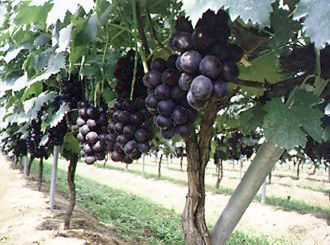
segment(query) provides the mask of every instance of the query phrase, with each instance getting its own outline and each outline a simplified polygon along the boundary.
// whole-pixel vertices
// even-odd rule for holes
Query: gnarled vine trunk
[[[67,179],[67,183],[69,188],[69,204],[66,211],[65,216],[64,225],[64,229],[66,230],[70,228],[70,223],[73,212],[75,206],[76,198],[76,193],[75,184],[74,179],[75,181],[75,176],[76,168],[78,160],[78,157],[74,156],[76,157],[74,157],[70,159],[70,163],[68,167]]]
[[[38,191],[40,192],[42,187],[42,183],[43,171],[43,157],[41,157],[39,161],[39,165],[38,176]]]
[[[218,109],[217,103],[213,101],[209,103],[201,120],[200,130],[197,136],[194,132],[186,141],[187,163],[188,187],[188,193],[186,197],[186,202],[182,217],[182,224],[187,244],[211,244],[208,230],[205,221],[205,169],[209,159],[211,147],[211,140],[214,135],[213,125],[215,120]]]

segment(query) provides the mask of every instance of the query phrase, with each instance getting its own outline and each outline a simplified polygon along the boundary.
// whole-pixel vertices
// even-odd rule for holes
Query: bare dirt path
[[[104,244],[121,244],[120,240],[116,239],[108,228],[98,222],[85,212],[80,209],[76,209],[74,215],[72,223],[72,230],[68,231],[63,231],[63,215],[68,202],[61,195],[57,195],[56,200],[56,210],[52,212],[48,208],[48,194],[49,186],[43,185],[43,192],[38,192],[36,189],[37,184],[33,177],[26,179],[19,170],[11,168],[10,164],[7,159],[0,155],[0,244],[45,244],[49,245],[56,244],[62,245],[67,244],[73,245],[100,242]]]
[[[298,241],[301,244],[330,244],[330,230],[329,221],[323,215],[318,213],[302,214],[292,211],[285,211],[269,206],[263,206],[258,203],[254,202],[247,210],[238,226],[240,230],[248,231],[252,231],[256,234],[265,234],[275,238],[285,237],[294,243]],[[144,197],[162,205],[167,208],[175,210],[178,214],[182,212],[187,191],[185,187],[161,180],[148,179],[129,173],[125,173],[113,170],[99,168],[81,163],[78,167],[78,175],[95,180],[100,183]],[[206,196],[206,212],[207,220],[213,224],[230,197],[207,192]],[[65,169],[66,163],[61,163],[60,167]],[[119,163],[109,163],[113,165]]]

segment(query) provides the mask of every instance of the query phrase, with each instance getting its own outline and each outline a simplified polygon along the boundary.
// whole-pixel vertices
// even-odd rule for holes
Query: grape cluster
[[[108,126],[108,149],[111,155],[111,159],[116,162],[120,161],[129,164],[133,162],[133,160],[139,159],[143,153],[147,153],[150,148],[149,141],[153,138],[153,134],[151,130],[151,125],[150,114],[146,109],[144,103],[144,97],[138,97],[131,101],[127,98],[119,97],[115,103],[114,107],[110,108],[108,111],[111,121]]]
[[[81,155],[84,159],[85,163],[92,164],[96,161],[105,159],[105,156],[107,152],[107,119],[106,110],[103,106],[95,107],[92,103],[80,102],[78,113],[77,125],[79,128],[79,132],[77,136],[78,139],[82,148]]]
[[[170,47],[174,50],[180,52],[180,55],[176,61],[176,67],[180,70],[179,85],[184,91],[188,91],[187,98],[189,105],[197,110],[201,110],[207,105],[208,101],[211,97],[220,98],[226,94],[227,90],[227,83],[237,78],[239,74],[238,66],[235,64],[242,58],[243,52],[239,46],[228,42],[231,32],[229,25],[230,20],[228,14],[223,10],[219,10],[216,14],[212,11],[208,9],[198,21],[194,29],[190,21],[183,17],[177,19],[175,27],[176,31],[170,38]]]
[[[176,66],[177,55],[171,55],[167,61],[159,58],[153,60],[150,66],[151,70],[144,76],[143,81],[145,86],[148,87],[148,95],[145,101],[146,106],[150,113],[154,114],[154,122],[160,129],[160,133],[164,139],[171,139],[176,134],[184,138],[188,137],[194,128],[193,123],[197,115],[196,111],[189,106],[187,99],[187,92],[180,87],[179,84],[180,73]]]
[[[20,140],[17,140],[13,148],[13,154],[17,157],[21,157],[27,155],[27,144],[26,140],[22,139],[18,139]]]
[[[69,104],[70,108],[77,108],[77,106],[78,102],[82,101],[83,96],[83,92],[82,85],[81,81],[73,77],[71,79],[67,80],[63,80],[61,84],[61,89],[59,98],[60,104],[64,103],[64,102]]]
[[[153,138],[153,134],[151,124],[151,116],[145,106],[144,101],[147,94],[147,89],[142,82],[142,78],[144,74],[142,65],[140,61],[137,62],[136,72],[134,78],[134,60],[135,52],[131,50],[117,61],[114,73],[117,80],[117,84],[115,90],[119,96],[118,97],[113,107],[109,108],[108,112],[111,122],[108,126],[108,138],[107,136],[108,148],[112,160],[116,162],[120,161],[129,164],[141,157],[142,153],[148,152],[150,148],[149,141]],[[132,86],[132,82],[135,78],[134,86]],[[132,98],[130,97],[133,88]]]
[[[42,109],[38,114],[37,119],[32,120],[29,129],[26,139],[26,143],[28,151],[31,155],[33,157],[38,158],[42,158],[46,153],[45,147],[44,146],[40,146],[40,142],[42,137],[41,129],[41,125],[42,119],[41,121],[42,113]]]
[[[67,121],[66,123],[65,116],[57,125],[53,127],[48,130],[48,139],[49,137],[47,144],[48,146],[61,145],[63,144],[64,138],[68,130]]]

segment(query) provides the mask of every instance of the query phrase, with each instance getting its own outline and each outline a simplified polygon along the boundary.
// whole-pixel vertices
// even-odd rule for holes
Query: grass
[[[324,214],[330,219],[330,208],[316,207],[301,200],[294,199],[290,197],[287,198],[271,196],[266,196],[266,204],[282,208],[282,209],[296,211],[300,213],[316,212],[320,212]],[[206,184],[206,190],[226,195],[233,195],[234,189],[226,187],[220,186],[218,190],[213,186]],[[161,176],[160,180],[165,180],[170,182],[176,184],[187,186],[187,180],[180,180],[167,176]],[[117,166],[108,164],[104,166],[107,169],[125,172],[124,168]],[[147,179],[158,179],[157,174],[149,173],[145,172],[143,176]],[[128,169],[127,172],[137,175],[141,175],[142,171],[140,170]],[[261,195],[257,194],[253,200],[261,201]],[[97,164],[99,163],[93,165],[100,168],[103,168],[103,164]]]
[[[324,188],[318,188],[311,186],[304,185],[300,184],[297,184],[299,185],[295,185],[299,188],[305,189],[309,190],[323,193],[328,194],[329,192],[329,190]]]
[[[180,215],[175,212],[144,198],[100,184],[92,180],[77,175],[76,179],[77,193],[77,204],[89,212],[99,220],[107,224],[126,241],[132,241],[141,240],[151,244],[184,244],[184,238],[181,226]],[[251,232],[239,231],[235,230],[228,241],[228,244],[285,244],[285,239],[273,239],[265,235],[257,235]],[[66,184],[66,172],[58,168],[58,180],[57,185],[59,190],[67,195],[68,191]],[[44,169],[44,177],[47,182],[50,182],[51,164],[45,160]],[[37,164],[32,164],[32,171],[37,174]]]

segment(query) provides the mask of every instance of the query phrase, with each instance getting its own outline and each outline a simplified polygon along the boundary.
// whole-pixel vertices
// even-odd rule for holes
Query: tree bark
[[[161,154],[158,164],[158,179],[160,179],[161,175],[161,164],[163,156],[163,154]]]
[[[217,189],[219,189],[219,186],[221,181],[223,177],[223,162],[221,158],[220,159],[220,160],[218,164],[217,165],[218,170],[217,177],[216,188]]]
[[[248,169],[227,204],[224,210],[215,225],[211,233],[211,238],[212,244],[224,244],[238,223],[247,208],[260,188],[265,178],[271,171],[276,162],[284,152],[284,150],[280,148],[270,141],[264,143],[260,146],[256,155]]]
[[[315,175],[317,167],[317,164],[313,161],[314,168],[313,169],[312,175]]]
[[[183,153],[180,157],[180,169],[182,173],[183,170]]]
[[[268,184],[271,184],[272,182],[272,171],[271,171],[268,176]]]
[[[42,183],[43,171],[43,157],[41,157],[39,161],[38,177],[38,191],[40,192],[42,187]]]
[[[67,183],[69,188],[69,204],[66,211],[65,216],[64,225],[64,229],[66,230],[70,228],[70,223],[73,212],[75,206],[76,198],[75,179],[76,165],[77,167],[78,157],[76,156],[71,159],[70,158],[70,163],[68,167],[67,179]]]

